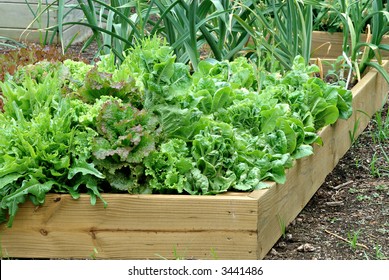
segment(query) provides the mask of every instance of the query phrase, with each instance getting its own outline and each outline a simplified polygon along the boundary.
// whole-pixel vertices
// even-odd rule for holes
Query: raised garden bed
[[[331,33],[323,31],[314,31],[312,35],[312,57],[319,57],[325,59],[330,59],[335,58],[342,55],[343,34],[338,32],[334,33]],[[389,44],[389,36],[385,35],[382,39],[382,44]],[[389,57],[389,51],[382,51],[381,55],[385,58]],[[362,33],[361,40],[364,41],[366,40],[366,35]]]
[[[262,259],[282,234],[284,227],[294,219],[307,203],[352,144],[350,134],[355,138],[363,131],[373,114],[382,107],[387,97],[388,85],[376,71],[370,70],[353,89],[353,116],[347,120],[339,120],[336,124],[323,128],[320,133],[324,146],[315,146],[313,156],[296,161],[293,167],[288,170],[286,183],[282,185],[270,183],[270,188],[246,193],[229,192],[222,195],[211,196],[103,194],[104,199],[108,202],[108,207],[104,208],[101,200],[94,206],[90,206],[90,197],[86,195],[75,200],[69,195],[48,194],[44,205],[37,207],[30,203],[21,205],[11,228],[2,225],[0,234],[1,240],[2,256],[22,258],[69,258],[84,259],[93,256],[100,259],[152,259],[180,257],[206,259]],[[385,62],[386,69],[389,63]]]

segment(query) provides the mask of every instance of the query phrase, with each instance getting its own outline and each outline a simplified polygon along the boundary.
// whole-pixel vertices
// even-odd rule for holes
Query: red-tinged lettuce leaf
[[[89,71],[86,75],[85,81],[83,86],[79,89],[78,93],[81,99],[87,102],[94,102],[102,96],[110,96],[117,97],[126,102],[130,102],[134,106],[138,108],[142,108],[144,98],[142,93],[136,85],[135,79],[129,76],[124,80],[117,80],[113,79],[113,74],[105,72],[100,72],[97,66]]]
[[[152,191],[150,187],[146,182],[145,175],[145,168],[143,164],[136,164],[132,163],[132,164],[121,165],[121,168],[116,169],[114,173],[106,173],[107,180],[114,190],[121,191],[125,191],[129,193],[140,194],[150,194]]]
[[[141,188],[139,182],[143,180],[144,175],[143,168],[137,168],[143,166],[143,161],[151,152],[155,150],[155,140],[158,135],[155,131],[156,123],[153,116],[145,110],[138,110],[128,103],[123,103],[117,100],[111,100],[104,103],[97,118],[96,126],[99,134],[92,142],[92,147],[95,165],[106,177],[111,186],[119,190],[127,189],[132,192]]]

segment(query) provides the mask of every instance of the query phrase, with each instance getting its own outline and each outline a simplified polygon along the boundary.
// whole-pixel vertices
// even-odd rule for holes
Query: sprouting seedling
[[[93,251],[90,255],[90,257],[92,260],[96,260],[96,257],[99,252],[98,251],[96,247],[95,248],[94,246]]]
[[[371,175],[379,178],[380,177],[381,177],[380,169],[378,167],[377,169],[377,164],[378,158],[377,153],[374,153],[370,164],[370,173]]]
[[[360,232],[360,230],[356,230],[358,231],[353,231],[353,233],[348,233],[347,236],[348,236],[347,238],[349,243],[351,247],[351,248],[355,250],[357,248],[358,244],[358,239]]]
[[[354,124],[353,129],[352,131],[349,131],[349,135],[351,143],[352,144],[354,144],[356,140],[357,136],[358,129],[360,124],[360,118],[358,118]]]
[[[375,258],[378,260],[384,260],[388,259],[382,251],[382,246],[380,245],[376,245],[374,246],[375,252]]]
[[[211,252],[210,253],[213,259],[216,260],[218,259],[218,256],[216,250],[213,248],[211,248]]]
[[[9,256],[7,251],[6,248],[3,248],[1,238],[1,234],[0,237],[0,259],[9,259]]]
[[[349,135],[351,143],[352,144],[354,144],[357,138],[358,134],[359,126],[360,128],[361,117],[359,117],[355,122],[352,131],[349,131]],[[370,116],[365,112],[361,110],[357,110],[356,112],[361,113],[367,117],[369,120],[370,118]]]

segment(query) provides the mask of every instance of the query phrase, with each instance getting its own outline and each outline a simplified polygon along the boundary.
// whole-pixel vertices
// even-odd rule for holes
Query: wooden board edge
[[[332,58],[336,58],[342,55],[343,34],[340,32],[336,32],[332,33],[324,31],[312,31],[312,48],[311,57],[319,57],[325,59]],[[389,44],[389,35],[384,35],[381,44]],[[381,51],[381,54],[384,59],[389,59],[389,51]],[[361,34],[361,41],[364,42],[366,41],[366,34]]]

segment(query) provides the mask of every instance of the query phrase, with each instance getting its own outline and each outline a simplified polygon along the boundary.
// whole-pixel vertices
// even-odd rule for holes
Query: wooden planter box
[[[353,89],[353,116],[347,120],[339,120],[336,124],[323,128],[320,132],[324,145],[315,147],[313,156],[296,161],[293,167],[288,170],[286,184],[282,185],[271,183],[269,189],[243,193],[230,192],[225,194],[213,196],[103,194],[104,198],[109,204],[106,209],[99,200],[95,206],[90,205],[89,196],[85,195],[75,201],[68,195],[51,194],[47,196],[46,203],[38,208],[29,202],[21,205],[12,227],[8,229],[4,223],[0,227],[2,257],[31,258],[64,258],[87,259],[92,254],[99,259],[155,259],[180,257],[202,259],[213,259],[216,255],[218,259],[261,259],[266,255],[282,234],[282,224],[287,225],[294,220],[352,144],[349,133],[357,127],[355,137],[364,130],[373,114],[382,107],[387,97],[388,85],[376,71],[370,70]],[[385,60],[385,66],[388,67],[389,63]]]
[[[314,31],[312,35],[312,57],[319,57],[325,59],[332,58],[336,58],[342,55],[342,51],[343,37],[342,33],[331,33],[320,31]],[[388,59],[389,57],[389,51],[382,51],[381,54],[383,58]],[[381,44],[389,44],[389,36],[384,36]],[[364,41],[366,40],[366,35],[362,34],[361,36],[361,40]]]
[[[43,12],[40,23],[36,22],[30,26],[33,21],[34,17],[28,6],[24,0],[0,0],[0,9],[1,13],[0,22],[0,35],[9,38],[19,41],[40,42],[47,32],[43,29],[49,26],[57,25],[57,9],[58,5],[52,5],[48,14]],[[74,42],[79,42],[84,40],[91,35],[89,28],[83,27],[80,25],[73,26],[67,25],[64,26],[63,35],[65,45],[69,43],[72,38],[77,34],[77,36]],[[30,5],[32,10],[37,14],[48,6],[45,5],[46,1],[34,0],[29,0]],[[82,11],[74,10],[64,19],[68,22],[73,21],[79,21],[83,16]],[[77,2],[74,0],[64,1],[68,4]],[[48,34],[48,38],[51,38],[53,32],[49,31]],[[51,0],[47,3],[53,3],[55,0]],[[59,40],[57,35],[56,40],[56,44]],[[39,3],[43,3],[40,7]]]

